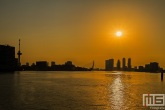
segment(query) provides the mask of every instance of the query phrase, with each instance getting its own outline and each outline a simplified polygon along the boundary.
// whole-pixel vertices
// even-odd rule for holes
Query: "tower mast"
[[[22,54],[20,50],[20,38],[19,40],[19,49],[17,54],[18,56],[18,65],[20,68],[21,64],[20,58]]]

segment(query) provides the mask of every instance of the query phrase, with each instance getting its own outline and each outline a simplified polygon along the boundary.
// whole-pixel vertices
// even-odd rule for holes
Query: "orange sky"
[[[75,65],[82,66],[91,66],[94,59],[96,67],[104,68],[104,63],[105,59],[114,58],[115,60],[115,66],[118,59],[127,58],[131,57],[133,66],[143,65],[152,61],[158,61],[162,67],[165,67],[165,31],[165,21],[164,23],[165,15],[165,1],[161,0],[124,0],[95,0],[97,1],[89,0],[46,0],[48,1],[37,0],[9,1],[1,0],[0,3],[0,40],[0,44],[8,44],[16,47],[16,51],[18,51],[18,39],[21,38],[22,64],[29,62],[31,63],[40,60],[54,61],[58,64],[61,64],[68,60],[72,60]],[[114,33],[119,30],[123,31],[123,35],[121,38],[117,38]]]

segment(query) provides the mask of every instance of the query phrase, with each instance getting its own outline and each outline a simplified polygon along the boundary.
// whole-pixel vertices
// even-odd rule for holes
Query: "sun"
[[[116,34],[117,37],[121,37],[123,33],[121,31],[117,31]]]

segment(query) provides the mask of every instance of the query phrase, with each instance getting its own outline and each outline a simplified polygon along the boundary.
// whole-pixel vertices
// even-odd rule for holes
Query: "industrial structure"
[[[20,68],[21,64],[21,56],[22,54],[20,50],[20,38],[19,41],[19,49],[17,54],[18,56],[18,65]]]

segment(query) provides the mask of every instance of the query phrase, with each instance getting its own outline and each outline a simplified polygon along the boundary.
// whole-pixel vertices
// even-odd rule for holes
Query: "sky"
[[[118,59],[122,60],[123,57],[132,59],[132,66],[144,65],[153,61],[159,62],[160,66],[165,68],[165,20],[165,0],[0,0],[0,44],[8,44],[15,47],[18,52],[18,39],[21,38],[21,52],[23,53],[21,57],[21,63],[24,64],[27,62],[31,63],[45,60],[49,62],[54,61],[58,64],[62,64],[70,59],[74,65],[87,67],[92,66],[92,61],[95,60],[95,67],[101,68],[105,68],[105,60],[113,58],[115,59],[115,66]],[[120,30],[123,34],[122,37],[116,37],[115,33]]]

